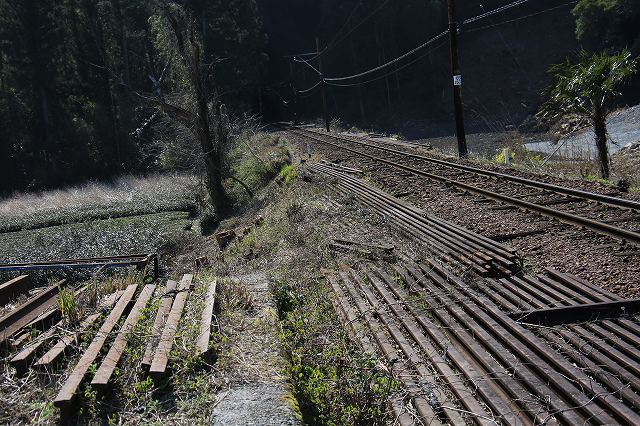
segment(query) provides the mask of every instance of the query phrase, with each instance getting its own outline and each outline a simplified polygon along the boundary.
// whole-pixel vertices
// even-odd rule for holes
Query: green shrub
[[[293,180],[297,177],[297,173],[295,168],[292,164],[288,164],[284,166],[280,169],[279,175],[279,179],[286,184],[290,183]]]
[[[338,320],[331,304],[331,295],[319,288],[300,294],[300,290],[283,281],[278,281],[274,289],[274,295],[281,319],[281,342],[290,361],[289,372],[298,401],[306,423],[322,425],[378,425],[387,424],[386,409],[390,395],[398,389],[398,383],[372,358],[363,352],[361,348],[353,343]]]
[[[71,323],[74,323],[78,321],[80,315],[74,291],[66,289],[67,288],[60,287],[57,299],[58,308],[63,318],[64,318]]]

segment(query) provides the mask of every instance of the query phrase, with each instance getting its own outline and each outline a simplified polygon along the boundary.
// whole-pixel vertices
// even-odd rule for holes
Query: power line
[[[484,30],[515,22],[536,16],[552,11],[565,7],[574,5],[580,0],[575,0],[570,2],[559,5],[537,12],[533,13],[520,17],[508,20],[503,21],[493,24],[471,29],[468,29],[463,32],[470,33]]]
[[[354,87],[360,85],[365,85],[383,79],[399,72],[418,62],[424,58],[430,53],[434,51],[447,44],[448,41],[444,41],[444,42],[437,45],[415,59],[392,71],[381,76],[376,77],[369,80],[364,81],[355,83],[335,83],[327,82],[328,85],[335,87]]]
[[[275,90],[272,88],[267,87],[266,89],[265,87],[265,91],[274,93],[280,99],[284,106],[288,107],[291,102],[290,100],[286,100],[277,90]]]
[[[449,30],[446,30],[421,45],[406,53],[384,64],[366,71],[356,74],[343,77],[333,78],[325,78],[325,82],[335,82],[351,80],[365,76],[387,68],[406,58],[427,47],[432,43],[448,34]],[[507,10],[529,2],[531,0],[517,0],[513,2],[490,11],[467,19],[462,22],[462,25],[466,25],[470,23],[476,22]]]
[[[516,0],[516,1],[501,7],[492,10],[468,19],[464,20],[461,25],[466,25],[473,22],[486,18],[493,15],[504,11],[523,4],[528,2],[530,0]]]
[[[308,61],[301,58],[296,58],[298,57],[294,58],[294,61],[299,63],[303,63],[310,67],[316,74],[321,75],[320,71],[309,63]]]
[[[303,53],[294,55],[287,55],[283,58],[293,59],[295,62],[304,63],[309,66],[318,74],[320,72],[307,61],[313,61],[321,57],[335,46],[341,43],[349,36],[386,6],[391,0],[386,0],[373,11],[357,24],[347,33],[338,40],[340,34],[347,26],[357,11],[362,5],[362,0],[360,0],[356,6],[352,11],[340,30],[335,35],[331,42],[320,52]],[[292,74],[288,80],[290,80],[294,77]],[[300,75],[300,72],[299,72],[294,75]],[[308,57],[306,60],[302,57]]]
[[[427,47],[448,34],[448,30],[441,33],[414,49],[387,63],[367,71],[350,76],[338,78],[325,78],[324,81],[329,85],[335,87],[354,87],[360,85],[364,85],[375,82],[397,73],[420,61],[430,53],[446,44],[446,41],[437,45],[418,57],[396,69],[383,75],[364,81],[353,83],[339,83],[339,82],[353,79],[365,76],[389,67],[406,58]],[[533,17],[575,4],[579,1],[575,0],[570,2],[559,5],[540,11],[516,18],[481,27],[465,30],[468,33],[480,31],[515,22]],[[496,14],[528,2],[530,0],[519,0],[509,4],[463,21],[463,24],[473,23],[489,17]],[[298,92],[299,95],[308,94],[305,98],[322,84],[322,79],[310,88]],[[319,71],[306,60],[299,58],[295,58],[295,62],[305,63],[310,67],[319,75]],[[321,53],[328,51],[326,47]]]
[[[340,35],[346,28],[349,23],[354,16],[357,11],[362,5],[362,0],[358,0],[358,2],[340,29],[334,36],[333,38],[321,52],[317,53],[314,59],[321,56],[325,53],[330,49],[331,49],[333,45],[336,41]]]
[[[377,67],[361,73],[344,77],[336,78],[325,78],[325,81],[330,82],[342,81],[349,80],[365,76],[383,69],[387,68],[392,65],[406,58],[428,46],[432,43],[443,37],[448,34],[448,30],[446,30],[419,46],[395,59]]]
[[[314,60],[319,57],[320,57],[326,53],[332,48],[337,45],[341,43],[349,36],[362,26],[365,23],[383,9],[391,0],[385,0],[373,11],[357,24],[353,27],[343,36],[339,40],[335,40],[324,48],[321,52],[314,57],[309,60]]]
[[[316,89],[322,82],[322,80],[319,81],[319,82],[310,88],[309,89],[301,90],[297,91],[298,94],[303,94],[308,93]]]

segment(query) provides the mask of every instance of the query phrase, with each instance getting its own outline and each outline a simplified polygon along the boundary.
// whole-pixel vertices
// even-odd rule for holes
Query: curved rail
[[[640,234],[632,231],[573,214],[561,211],[484,189],[411,167],[392,161],[374,156],[367,153],[324,140],[318,137],[300,132],[296,129],[289,128],[288,131],[324,144],[348,151],[363,157],[398,168],[413,174],[449,184],[464,190],[475,193],[494,200],[507,203],[527,210],[545,215],[569,224],[590,229],[599,233],[640,246]],[[341,139],[333,135],[322,134],[324,136]],[[397,154],[405,155],[407,154],[396,150]]]
[[[290,127],[286,130],[296,129],[295,130],[309,133],[320,136],[324,136],[339,140],[346,141],[368,147],[372,146],[377,149],[387,152],[440,165],[490,177],[494,177],[528,186],[551,191],[560,194],[572,196],[605,204],[617,207],[627,208],[640,211],[640,202],[581,190],[547,183],[503,173],[487,170],[434,158],[397,150],[381,146],[373,145],[347,137],[323,133],[297,127]]]

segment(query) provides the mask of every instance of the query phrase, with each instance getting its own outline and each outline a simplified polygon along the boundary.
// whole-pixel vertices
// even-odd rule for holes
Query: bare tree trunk
[[[208,102],[208,93],[203,72],[201,47],[196,37],[191,17],[174,13],[166,7],[166,14],[176,37],[178,52],[187,70],[189,80],[196,101],[195,110],[193,115],[195,132],[204,156],[209,196],[217,211],[222,212],[228,207],[227,198],[223,185],[222,156],[222,148],[226,139],[222,109],[217,97],[214,95],[213,118],[210,117]]]
[[[123,58],[123,63],[126,85],[131,86],[130,67],[129,57],[128,38],[127,29],[125,19],[125,14],[123,8],[123,6],[120,1],[116,1],[114,6],[117,10],[121,40],[121,47]]]
[[[596,145],[600,162],[601,176],[604,179],[608,179],[610,175],[609,156],[607,142],[606,115],[602,106],[598,102],[594,102],[593,113],[593,123]]]

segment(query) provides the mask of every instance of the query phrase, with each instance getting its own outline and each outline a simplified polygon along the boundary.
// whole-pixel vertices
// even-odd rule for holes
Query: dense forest
[[[640,16],[640,3],[636,0],[583,0],[579,2],[567,2],[555,0],[517,1],[517,6],[460,27],[460,57],[464,82],[463,97],[469,132],[499,131],[510,125],[516,127],[536,112],[541,100],[541,93],[548,82],[547,71],[550,65],[578,52],[581,47],[591,50],[629,48],[637,55],[640,51],[637,23]],[[290,74],[291,59],[284,56],[315,51],[315,36],[320,38],[321,49],[330,46],[322,56],[325,77],[343,77],[377,67],[405,53],[447,29],[447,2],[438,0],[384,1],[264,1],[264,24],[269,34],[271,69],[282,81]],[[451,113],[450,63],[448,40],[444,38],[389,68],[363,77],[328,86],[329,114],[358,127],[398,128],[406,132],[418,127],[422,137],[452,134]],[[489,0],[481,2],[457,2],[457,14],[460,23],[514,2],[509,0]],[[271,101],[278,106],[276,117],[287,114],[291,118],[294,105],[280,100],[293,101],[293,93],[287,82],[269,91]],[[310,89],[318,79],[305,63],[293,62],[293,82],[298,90]],[[319,90],[300,96],[299,108],[307,119],[321,114]],[[640,100],[640,85],[636,80],[625,101],[631,103]]]
[[[160,167],[152,129],[155,110],[143,100],[143,95],[152,91],[154,79],[158,80],[166,70],[158,49],[158,35],[152,25],[157,6],[152,0],[77,0],[28,2],[1,0],[0,8],[0,192],[19,189],[49,187],[90,178],[104,178],[127,172],[143,172]],[[239,111],[250,108],[256,97],[260,71],[266,61],[260,55],[266,40],[255,3],[251,0],[234,0],[216,1],[192,0],[185,5],[199,24],[207,66],[216,68],[216,80],[228,103]]]
[[[143,99],[167,70],[158,46],[159,35],[153,24],[159,3],[149,0],[79,0],[24,2],[13,0],[0,0],[0,193],[55,186],[87,179],[101,179],[124,173],[152,171],[162,167],[154,121],[158,119],[157,111]],[[315,52],[315,37],[320,39],[325,76],[338,77],[370,69],[399,56],[447,29],[446,1],[442,0],[224,0],[190,0],[181,2],[197,21],[206,67],[213,67],[218,91],[232,114],[262,114],[265,120],[290,119],[296,107],[305,118],[314,118],[321,114],[318,89],[298,96],[296,105],[293,87],[300,91],[314,86],[319,79],[307,64],[293,61],[288,55]],[[549,0],[536,0],[460,27],[461,60],[465,81],[464,98],[470,131],[495,131],[518,125],[531,116],[539,105],[548,66],[576,52],[580,46],[593,50],[629,46],[636,55],[639,49],[637,21],[640,11],[637,0],[584,0],[568,3]],[[329,86],[328,94],[330,114],[342,121],[367,127],[418,127],[430,134],[451,134],[449,54],[446,37],[389,68],[369,76],[346,81],[348,87]],[[488,0],[482,3],[460,2],[457,12],[461,21],[512,2],[504,0]],[[636,103],[638,82],[624,100]]]

